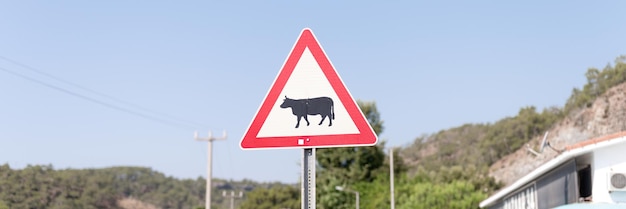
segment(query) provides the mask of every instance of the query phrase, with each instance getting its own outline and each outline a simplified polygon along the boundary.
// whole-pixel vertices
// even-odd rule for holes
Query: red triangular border
[[[350,94],[332,65],[310,29],[305,28],[301,33],[291,52],[260,107],[241,141],[240,145],[242,149],[283,148],[302,148],[325,147],[366,146],[377,144],[377,137],[358,106]],[[307,46],[350,116],[351,117],[360,133],[356,134],[327,135],[305,136],[271,137],[256,138],[256,137],[268,116],[273,106],[278,99],[282,90],[293,72],[304,51]],[[298,144],[298,139],[305,139],[303,144]]]

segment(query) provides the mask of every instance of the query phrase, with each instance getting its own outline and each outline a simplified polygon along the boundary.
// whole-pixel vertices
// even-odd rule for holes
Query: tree
[[[352,183],[363,180],[369,181],[374,179],[373,172],[382,166],[385,159],[385,155],[383,151],[384,143],[380,143],[379,145],[366,147],[327,148],[318,149],[316,154],[319,167],[324,175],[329,174],[347,181],[343,183]],[[377,110],[374,102],[361,102],[357,102],[376,134],[379,135],[383,129],[383,123]]]
[[[589,68],[585,74],[588,82],[583,86],[582,90],[575,88],[574,89],[564,108],[564,111],[566,115],[576,109],[581,108],[590,107],[595,99],[609,89],[626,81],[626,56],[623,55],[615,59],[615,63],[612,67],[609,63],[602,71],[595,68]]]
[[[327,148],[321,149],[317,149],[317,160],[319,169],[317,175],[317,205],[321,208],[348,208],[348,194],[340,192],[335,190],[335,186],[345,186],[349,187],[355,185],[359,182],[371,182],[380,174],[385,172],[381,170],[385,162],[384,143],[379,143],[379,145],[364,147]],[[376,134],[379,135],[384,129],[382,120],[374,102],[365,102],[357,101],[358,105]]]
[[[487,195],[476,190],[472,184],[466,181],[460,180],[447,183],[437,184],[430,182],[421,182],[405,184],[401,184],[398,194],[398,208],[402,209],[425,208],[465,209],[470,208],[478,208],[479,202],[488,196]]]
[[[358,106],[361,110],[376,134],[379,135],[383,132],[384,127],[383,124],[383,120],[381,120],[380,114],[377,109],[376,103],[374,102],[369,102],[357,101]]]
[[[255,189],[248,193],[247,192],[247,197],[240,207],[242,209],[270,209],[283,208],[296,209],[301,207],[300,202],[300,189],[290,186],[274,186],[276,187],[264,188],[259,188]]]

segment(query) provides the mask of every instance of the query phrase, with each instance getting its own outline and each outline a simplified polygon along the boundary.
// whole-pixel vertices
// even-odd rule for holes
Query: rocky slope
[[[591,106],[575,111],[553,127],[549,131],[547,139],[552,146],[558,149],[582,141],[626,130],[626,82],[610,89],[594,101]],[[546,162],[557,156],[557,152],[546,147],[541,155],[537,156],[528,151],[526,145],[515,152],[500,159],[490,167],[489,175],[502,182],[506,185],[509,185]],[[528,145],[537,151],[543,137],[543,135],[532,140]]]

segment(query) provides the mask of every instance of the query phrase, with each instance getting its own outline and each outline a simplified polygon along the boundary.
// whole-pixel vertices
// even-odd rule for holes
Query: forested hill
[[[401,149],[401,155],[410,169],[410,173],[415,173],[422,169],[427,170],[438,170],[442,168],[453,166],[466,168],[471,167],[491,176],[504,183],[508,184],[552,157],[548,154],[542,157],[542,161],[532,160],[536,157],[526,152],[526,145],[535,148],[547,130],[551,133],[548,138],[553,144],[562,146],[582,140],[613,132],[626,130],[626,106],[624,101],[626,74],[626,56],[621,56],[616,59],[615,63],[602,69],[592,68],[588,69],[586,73],[587,83],[581,88],[574,88],[571,95],[562,107],[552,107],[540,110],[532,106],[521,108],[516,116],[504,118],[493,123],[469,123],[432,134],[420,136],[415,139],[414,143]],[[511,171],[512,167],[521,168]],[[536,164],[528,166],[531,162]],[[513,167],[513,162],[517,162]]]
[[[8,164],[0,165],[0,209],[15,208],[83,209],[109,208],[114,209],[145,209],[168,208],[203,208],[206,182],[203,178],[182,180],[166,176],[162,173],[144,167],[117,167],[98,169],[71,169],[55,170],[50,166],[29,166],[23,169],[12,169]],[[259,187],[270,187],[277,183],[272,183],[261,184],[250,181],[234,182],[214,178],[213,185],[212,201],[215,208],[228,208],[230,201],[222,196],[222,191],[249,191]]]

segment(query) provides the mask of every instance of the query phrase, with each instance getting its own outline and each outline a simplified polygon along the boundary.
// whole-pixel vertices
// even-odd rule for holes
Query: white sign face
[[[292,73],[280,94],[279,98],[273,106],[267,118],[261,128],[257,136],[258,138],[269,137],[294,136],[332,135],[343,134],[358,134],[359,132],[351,118],[313,56],[308,48],[306,48]],[[334,105],[330,106],[334,118],[333,120],[331,115],[322,121],[322,115],[307,115],[308,125],[304,117],[300,117],[300,122],[298,123],[298,118],[293,112],[293,107],[282,108],[280,107],[285,101],[285,97],[296,100],[303,100],[322,97],[329,97]],[[294,128],[298,124],[298,128]]]
[[[366,146],[376,145],[378,139],[365,117],[345,86],[313,34],[309,29],[304,29],[254,117],[242,139],[240,145],[242,149],[291,148]]]

